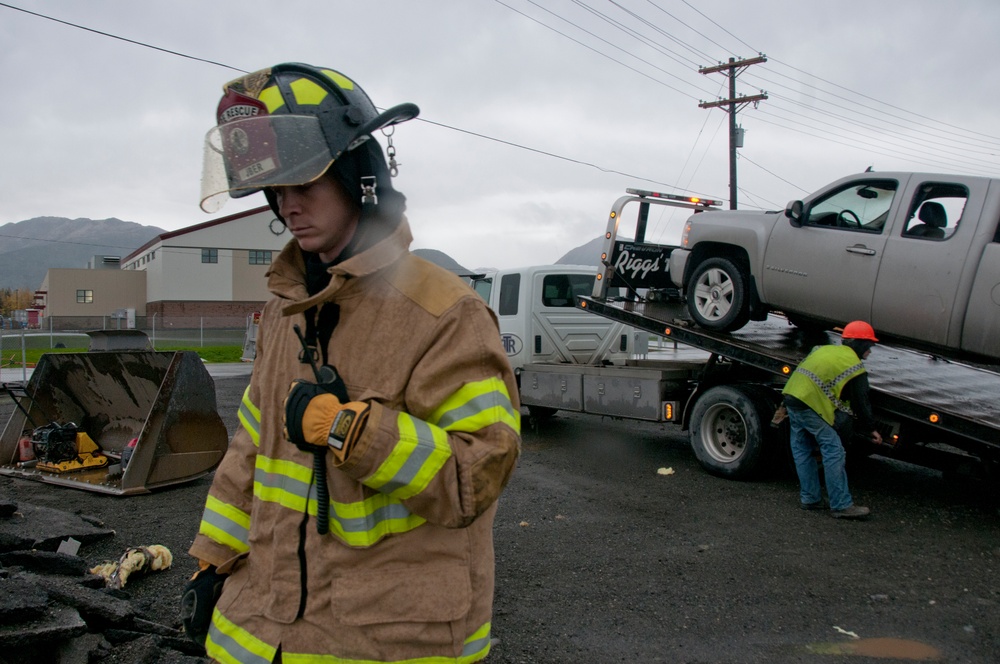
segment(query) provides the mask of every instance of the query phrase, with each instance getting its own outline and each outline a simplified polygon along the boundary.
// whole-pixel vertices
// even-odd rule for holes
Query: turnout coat
[[[520,418],[516,382],[500,341],[496,319],[480,297],[452,274],[409,253],[410,231],[405,219],[386,238],[329,269],[331,284],[313,297],[307,296],[303,255],[294,239],[282,250],[267,275],[273,297],[262,311],[253,373],[239,412],[241,424],[214,478],[191,554],[230,573],[214,613],[206,647],[210,657],[223,662],[270,663],[280,647],[282,662],[474,662],[489,652],[494,573],[492,530],[497,498],[510,477],[520,450]],[[325,456],[330,499],[329,534],[319,535],[315,527],[316,497],[312,453],[300,451],[283,437],[283,403],[293,379],[315,380],[310,367],[300,361],[300,345],[292,324],[306,330],[304,311],[327,303],[338,304],[341,314],[327,346],[329,360],[343,377],[351,400],[371,404],[367,425],[347,459],[337,467],[332,453]]]

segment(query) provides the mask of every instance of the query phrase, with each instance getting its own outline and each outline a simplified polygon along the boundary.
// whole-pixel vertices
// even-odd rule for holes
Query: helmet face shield
[[[322,175],[339,155],[332,155],[318,117],[298,115],[263,115],[230,122],[213,128],[206,134],[203,166],[201,206],[207,213],[220,209],[228,196],[237,198],[257,192],[266,187],[298,185],[310,182]]]
[[[302,185],[315,180],[325,172],[338,157],[372,139],[373,131],[416,117],[420,111],[414,104],[401,104],[379,114],[365,92],[350,79],[335,70],[298,63],[286,63],[248,74],[226,84],[216,112],[217,126],[206,134],[203,162],[201,208],[207,212],[216,212],[228,197],[239,198],[270,187]]]

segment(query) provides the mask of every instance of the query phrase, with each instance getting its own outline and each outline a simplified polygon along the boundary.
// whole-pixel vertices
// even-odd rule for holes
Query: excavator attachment
[[[195,352],[90,352],[43,355],[24,388],[3,387],[17,405],[0,438],[0,475],[38,481],[116,495],[134,495],[197,479],[212,471],[219,464],[228,446],[228,433],[216,409],[214,382]]]

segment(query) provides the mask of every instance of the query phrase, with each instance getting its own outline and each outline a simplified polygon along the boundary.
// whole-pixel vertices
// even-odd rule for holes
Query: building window
[[[93,303],[93,290],[76,290],[76,299],[77,303]]]
[[[249,250],[249,265],[267,265],[271,264],[271,260],[272,252],[269,250]]]
[[[201,263],[218,263],[218,249],[201,248],[202,256]]]

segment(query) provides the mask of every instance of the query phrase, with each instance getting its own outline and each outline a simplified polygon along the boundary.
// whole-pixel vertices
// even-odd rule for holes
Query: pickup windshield
[[[897,187],[896,181],[870,181],[852,184],[829,195],[813,203],[803,224],[813,226],[827,226],[874,232],[881,232],[887,218]]]

